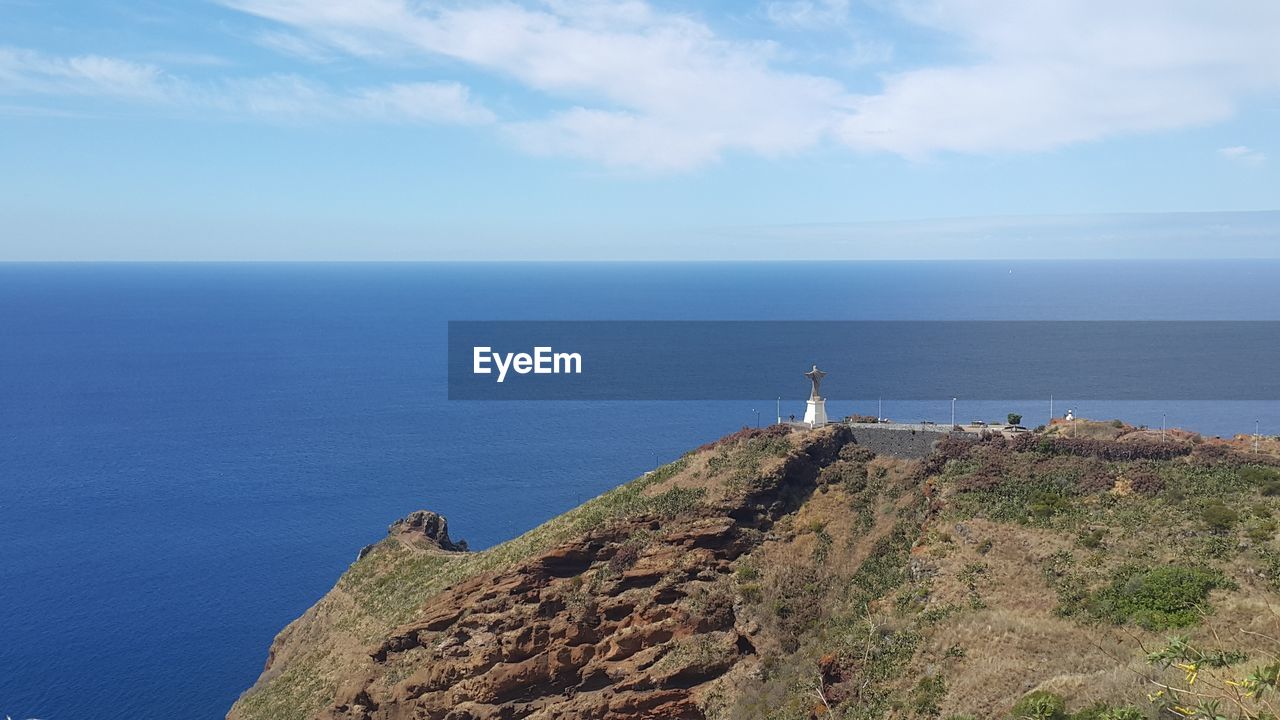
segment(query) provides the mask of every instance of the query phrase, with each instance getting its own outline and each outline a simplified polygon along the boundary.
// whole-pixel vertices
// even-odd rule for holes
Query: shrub
[[[1153,471],[1149,469],[1139,469],[1129,476],[1130,487],[1135,492],[1147,496],[1154,496],[1163,490],[1165,486],[1165,481]]]
[[[1093,604],[1101,616],[1117,624],[1131,621],[1148,630],[1161,630],[1188,626],[1196,622],[1209,608],[1206,602],[1211,590],[1230,586],[1229,582],[1220,572],[1198,568],[1169,565],[1146,569],[1131,567],[1120,569],[1109,586],[1096,593]]]
[[[1258,487],[1263,496],[1275,496],[1280,495],[1280,469],[1253,466],[1246,466],[1238,469],[1238,476],[1242,481]]]
[[[876,453],[868,448],[851,442],[843,446],[839,451],[838,455],[840,459],[853,462],[864,463],[868,462],[876,457]]]
[[[1125,426],[1124,425],[1123,421],[1119,419],[1114,419],[1111,423],[1112,428],[1121,429]]]
[[[957,491],[962,492],[982,492],[994,490],[1001,485],[1003,479],[1000,475],[995,474],[984,468],[973,474],[958,479],[955,484]]]
[[[1006,418],[1009,425],[1020,425],[1022,421],[1023,417],[1021,414],[1015,413],[1009,413]]]
[[[1247,660],[1249,655],[1235,648],[1210,648],[1193,645],[1187,637],[1172,637],[1165,648],[1148,654],[1147,661],[1151,666],[1164,670],[1176,669],[1186,674],[1171,683],[1155,677],[1148,678],[1158,689],[1150,698],[1160,718],[1191,718],[1213,720],[1229,717],[1245,720],[1271,720],[1275,718],[1275,691],[1280,688],[1280,663],[1275,652],[1276,640],[1262,635],[1273,648],[1264,654],[1269,664],[1253,666],[1251,673],[1239,665]]]
[[[1202,510],[1202,517],[1211,532],[1218,534],[1223,534],[1229,531],[1239,519],[1239,514],[1220,501],[1213,501]]]
[[[1033,450],[1037,445],[1037,439],[1033,434],[1026,433],[1016,435],[1008,441],[1010,449],[1017,452],[1027,452]],[[1045,426],[1039,426],[1036,432],[1043,432]]]
[[[1065,700],[1057,694],[1041,690],[1036,690],[1026,695],[1015,704],[1010,715],[1016,720],[1066,720],[1068,716],[1065,709]]]
[[[849,494],[856,494],[865,488],[868,475],[868,471],[866,465],[859,462],[844,460],[838,460],[823,468],[819,473],[816,483],[819,487],[830,485],[842,485]]]
[[[1076,486],[1081,493],[1092,494],[1110,491],[1114,486],[1116,481],[1114,476],[1102,465],[1088,469],[1076,482]]]
[[[1250,527],[1247,534],[1250,539],[1256,542],[1265,542],[1275,537],[1276,532],[1280,527],[1274,519],[1268,518],[1259,521]]]
[[[911,693],[911,708],[917,716],[934,717],[940,713],[940,703],[947,693],[947,687],[943,678],[938,676],[921,678]]]
[[[1166,460],[1187,455],[1192,451],[1191,445],[1147,440],[1120,441],[1070,437],[1041,437],[1037,445],[1041,451],[1051,454],[1063,454],[1097,458],[1109,461]]]
[[[1095,528],[1081,533],[1079,539],[1082,546],[1088,549],[1095,550],[1103,547],[1103,540],[1105,537],[1105,531],[1099,528]]]
[[[791,433],[791,428],[786,425],[775,424],[764,428],[753,428],[745,426],[740,430],[697,448],[697,452],[700,452],[731,445],[750,440],[781,440]]]
[[[1066,513],[1072,509],[1071,500],[1058,493],[1050,492],[1039,492],[1034,495],[1028,509],[1031,516],[1036,519],[1044,520],[1059,514]]]

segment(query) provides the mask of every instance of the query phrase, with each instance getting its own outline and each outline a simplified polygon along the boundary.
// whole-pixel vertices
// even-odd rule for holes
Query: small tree
[[[1020,425],[1023,417],[1021,414],[1013,413],[1008,413],[1007,418],[1008,424],[1013,425]]]

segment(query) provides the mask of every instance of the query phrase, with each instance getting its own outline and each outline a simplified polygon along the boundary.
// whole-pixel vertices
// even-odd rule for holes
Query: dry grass
[[[1277,539],[1247,534],[1268,513],[1280,513],[1280,498],[1263,497],[1229,469],[1202,467],[1185,457],[1156,465],[1106,463],[1121,479],[1118,491],[1062,495],[1069,507],[1047,518],[996,515],[955,488],[978,461],[965,458],[921,484],[910,461],[877,458],[868,463],[866,484],[844,479],[824,485],[769,529],[761,545],[737,561],[737,573],[725,583],[735,594],[740,631],[748,633],[759,652],[703,691],[701,703],[711,717],[809,720],[819,699],[819,659],[848,653],[867,634],[868,655],[853,671],[866,680],[867,700],[833,705],[823,718],[962,716],[1001,717],[1025,693],[1039,688],[1068,697],[1070,710],[1099,702],[1145,706],[1152,673],[1144,654],[1164,643],[1166,634],[1060,615],[1061,597],[1044,572],[1051,558],[1072,555],[1071,580],[1087,588],[1101,588],[1123,565],[1192,562],[1220,568],[1239,588],[1211,593],[1212,612],[1186,634],[1209,645],[1225,639],[1246,653],[1264,652],[1263,635],[1280,637],[1273,578],[1259,572]],[[471,554],[436,554],[387,540],[349,570],[334,590],[279,636],[273,668],[234,708],[231,717],[303,720],[330,702],[340,678],[357,677],[369,669],[368,645],[414,617],[437,593],[467,578],[508,569],[600,524],[638,513],[668,513],[729,503],[778,470],[802,436],[795,434],[709,448],[640,478],[493,549]],[[1226,536],[1209,532],[1199,518],[1206,497],[1222,498],[1243,508],[1239,526]],[[1008,482],[1028,473],[1045,475],[1067,461],[1027,456],[1003,459]],[[1169,481],[1169,490],[1152,496],[1124,492],[1131,470],[1153,468]],[[1106,422],[1076,421],[1077,437],[1112,439],[1151,434]],[[917,700],[920,678],[942,678],[946,686],[934,706]],[[406,653],[390,672],[410,674],[416,655]],[[1049,433],[1067,431],[1060,422]],[[905,531],[910,553],[900,544]]]

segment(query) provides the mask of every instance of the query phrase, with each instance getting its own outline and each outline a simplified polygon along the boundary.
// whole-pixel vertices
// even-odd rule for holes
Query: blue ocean
[[[959,319],[1280,320],[1280,262],[1031,262],[950,263],[326,264],[0,264],[0,716],[46,720],[219,718],[259,674],[272,636],[326,592],[363,546],[380,538],[391,521],[422,507],[447,515],[452,533],[479,549],[503,541],[682,452],[775,413],[773,397],[760,402],[461,402],[446,399],[446,321],[514,319],[759,320]],[[1077,415],[1186,427],[1209,434],[1280,433],[1280,404],[1273,402],[1077,402]],[[962,404],[963,419],[1023,413],[1031,425],[1048,417],[1047,399]],[[885,398],[886,417],[949,419],[950,398],[906,403]],[[877,413],[876,400],[832,400],[830,414]],[[794,398],[783,398],[783,415],[801,412],[809,387],[797,368]]]

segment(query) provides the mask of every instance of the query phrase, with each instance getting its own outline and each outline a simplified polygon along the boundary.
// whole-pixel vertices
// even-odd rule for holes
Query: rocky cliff
[[[1067,710],[1151,710],[1145,698],[1167,670],[1145,663],[1146,647],[1160,644],[1163,631],[1185,627],[1192,637],[1231,637],[1242,656],[1275,651],[1276,615],[1268,611],[1280,564],[1274,550],[1280,477],[1269,458],[1248,458],[1230,447],[1208,452],[1196,444],[1063,439],[1048,434],[1010,442],[1000,436],[944,443],[923,463],[873,456],[843,427],[804,432],[776,428],[735,434],[629,483],[508,543],[474,554],[450,539],[444,518],[421,511],[391,526],[388,538],[366,550],[330,593],[276,638],[260,681],[238,701],[228,718],[439,719],[528,718],[791,718],[1001,715],[1025,697],[1050,696]]]

